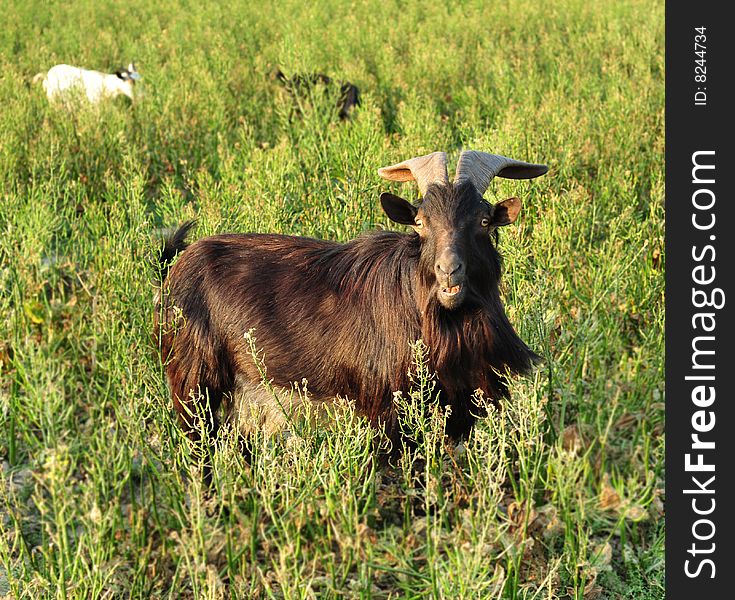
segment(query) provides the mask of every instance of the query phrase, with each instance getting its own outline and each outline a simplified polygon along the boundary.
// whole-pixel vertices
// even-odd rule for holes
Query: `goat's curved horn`
[[[435,152],[430,154],[413,158],[394,165],[378,169],[378,174],[384,179],[403,182],[415,180],[423,197],[431,184],[448,184],[447,159],[445,152]]]
[[[475,151],[463,151],[458,161],[455,177],[455,184],[470,180],[480,194],[484,194],[493,178],[497,176],[512,179],[528,179],[537,177],[546,173],[548,169],[547,165],[533,164],[515,160],[504,156]]]

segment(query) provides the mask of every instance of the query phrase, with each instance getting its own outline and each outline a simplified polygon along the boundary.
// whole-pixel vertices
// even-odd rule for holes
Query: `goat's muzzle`
[[[451,310],[459,306],[465,298],[465,288],[466,272],[464,263],[456,252],[449,250],[445,250],[440,256],[435,266],[435,271],[438,287],[437,295],[439,300],[443,307]]]

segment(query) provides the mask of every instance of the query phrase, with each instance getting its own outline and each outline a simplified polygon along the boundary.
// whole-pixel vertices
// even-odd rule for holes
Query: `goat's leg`
[[[220,425],[219,410],[224,394],[220,386],[215,385],[205,375],[206,369],[199,365],[192,365],[188,372],[184,373],[174,364],[169,364],[168,373],[175,408],[180,426],[192,442],[203,454],[203,477],[205,484],[210,485],[212,478],[212,458],[214,450],[214,442],[217,436]]]

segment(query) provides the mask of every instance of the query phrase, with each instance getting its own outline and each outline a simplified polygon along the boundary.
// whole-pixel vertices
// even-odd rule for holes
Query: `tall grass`
[[[505,1],[444,3],[394,2],[172,2],[85,0],[61,3],[9,0],[0,34],[0,595],[21,598],[195,597],[530,598],[661,598],[663,594],[663,74],[663,4],[629,0],[614,3]],[[149,259],[156,248],[155,230],[197,217],[197,236],[226,231],[271,231],[344,240],[374,227],[391,227],[376,201],[383,189],[411,196],[414,190],[378,180],[375,169],[421,153],[446,149],[454,161],[464,147],[550,164],[549,175],[531,182],[496,180],[487,195],[491,201],[517,194],[524,203],[519,223],[503,231],[500,247],[505,259],[504,299],[513,325],[546,360],[531,379],[513,382],[513,399],[481,421],[471,438],[455,448],[441,440],[442,413],[415,415],[410,402],[431,402],[432,375],[417,344],[414,390],[403,395],[406,428],[420,443],[388,467],[375,460],[373,432],[347,411],[336,411],[333,426],[255,440],[252,462],[244,461],[231,434],[223,436],[215,456],[213,498],[201,488],[197,456],[175,425],[164,377],[151,338],[153,289]],[[141,98],[68,111],[48,104],[32,75],[61,62],[109,71],[134,59],[144,77]],[[300,111],[270,76],[277,65],[287,72],[322,71],[359,85],[363,103],[350,123],[338,123],[321,94],[302,100]]]

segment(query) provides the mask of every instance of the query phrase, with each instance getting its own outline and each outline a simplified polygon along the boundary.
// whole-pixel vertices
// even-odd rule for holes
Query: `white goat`
[[[120,69],[114,75],[63,64],[57,65],[48,70],[47,74],[39,73],[33,78],[33,83],[43,80],[43,87],[50,102],[75,93],[84,93],[89,102],[97,103],[106,98],[112,98],[122,94],[133,100],[133,89],[135,82],[141,78],[133,63],[130,63],[127,68]]]

